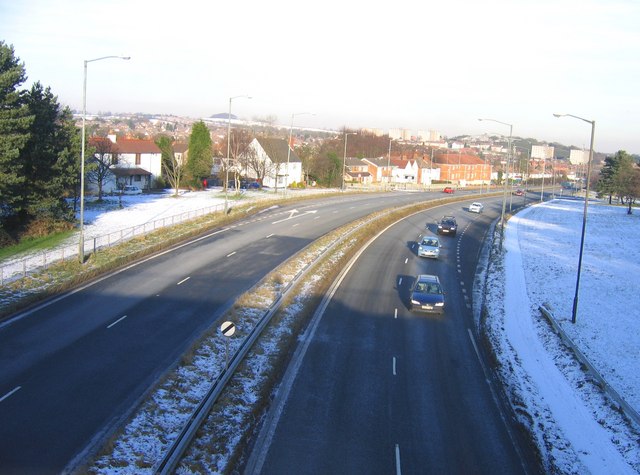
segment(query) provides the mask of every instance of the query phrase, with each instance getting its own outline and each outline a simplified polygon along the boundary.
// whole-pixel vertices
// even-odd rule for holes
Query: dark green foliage
[[[636,166],[632,157],[624,151],[620,149],[614,156],[605,158],[603,167],[600,172],[600,178],[596,185],[596,190],[603,196],[609,195],[609,202],[611,203],[613,197],[623,198],[629,193],[628,186],[629,181],[632,175],[633,168],[638,166]]]
[[[17,89],[26,79],[25,68],[14,55],[13,46],[8,46],[0,40],[0,202],[3,207],[0,219],[21,211],[24,205],[22,190],[25,180],[23,163],[19,159],[21,150],[30,138],[30,126],[33,121],[33,117],[30,113],[25,98],[25,92]]]
[[[185,178],[191,187],[197,188],[201,188],[203,179],[210,176],[213,164],[213,153],[212,142],[209,130],[203,121],[194,123],[189,141],[188,151],[188,155],[185,167]]]
[[[29,91],[17,90],[26,78],[24,67],[14,55],[13,48],[0,41],[0,201],[2,205],[0,223],[13,239],[33,231],[39,235],[50,230],[66,229],[75,218],[64,197],[75,197],[78,191],[79,151],[80,138],[69,108],[62,110],[51,90],[36,82]]]
[[[26,96],[27,104],[34,119],[31,125],[31,136],[21,151],[19,159],[22,163],[25,182],[22,191],[23,209],[28,219],[73,220],[73,214],[63,197],[74,188],[75,176],[79,170],[76,166],[77,148],[73,146],[77,133],[69,109],[61,110],[56,98],[48,88],[44,89],[38,81]]]

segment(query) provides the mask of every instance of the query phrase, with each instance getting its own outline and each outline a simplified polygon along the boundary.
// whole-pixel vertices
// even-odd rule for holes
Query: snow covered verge
[[[290,299],[284,302],[272,321],[238,370],[213,408],[178,468],[176,473],[226,473],[243,463],[248,442],[256,430],[281,373],[285,370],[293,348],[324,292],[344,265],[344,261],[358,249],[362,240],[368,240],[382,224],[394,219],[390,213],[381,212],[372,228],[365,228],[368,218],[347,225],[324,237],[275,270],[257,286],[239,299],[225,319],[234,321],[238,330],[229,344],[229,355],[233,354],[259,319],[301,270],[311,264],[315,266],[307,278],[297,284]],[[155,473],[156,464],[168,449],[225,364],[225,342],[218,332],[214,331],[195,345],[192,353],[185,356],[179,366],[154,390],[119,434],[115,435],[89,467],[83,467],[82,472],[107,474],[130,473]]]
[[[640,431],[604,393],[542,317],[539,308],[543,304],[552,310],[555,318],[590,362],[633,408],[640,409],[640,376],[637,371],[640,352],[640,310],[638,306],[637,278],[640,274],[640,251],[633,238],[640,235],[640,215],[626,215],[626,209],[595,203],[589,205],[576,325],[571,322],[584,205],[583,201],[557,200],[528,208],[510,219],[506,229],[503,255],[496,248],[487,276],[485,328],[499,362],[498,369],[508,396],[520,421],[533,435],[539,448],[547,471],[568,474],[638,473],[640,469]]]

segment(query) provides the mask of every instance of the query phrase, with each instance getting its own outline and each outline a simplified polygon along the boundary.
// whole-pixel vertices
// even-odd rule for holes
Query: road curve
[[[75,464],[121,423],[159,377],[169,369],[204,330],[212,326],[237,297],[256,283],[271,270],[308,244],[332,229],[377,210],[442,197],[440,192],[349,195],[288,204],[243,220],[138,263],[0,324],[0,473],[58,473]]]
[[[378,237],[364,252],[345,276],[313,332],[304,343],[306,349],[291,367],[299,370],[288,372],[247,466],[247,473],[275,474],[284,473],[309,474],[338,473],[362,474],[417,473],[534,473],[530,462],[534,457],[519,445],[510,431],[511,421],[504,416],[483,371],[473,329],[471,291],[479,253],[490,221],[500,215],[501,199],[485,200],[485,214],[469,214],[465,204],[455,203],[423,212],[403,220]],[[446,291],[446,314],[442,317],[419,315],[408,311],[408,292],[414,276],[421,273],[438,274]],[[435,222],[442,214],[453,214],[458,218],[459,230],[456,237],[442,236],[443,246],[440,260],[430,260],[416,256],[416,242],[422,234],[435,232]]]

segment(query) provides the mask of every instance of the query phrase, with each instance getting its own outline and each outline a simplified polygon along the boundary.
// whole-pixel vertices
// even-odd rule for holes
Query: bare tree
[[[86,177],[88,181],[97,185],[98,189],[98,200],[102,200],[104,184],[108,175],[109,175],[111,166],[117,164],[119,156],[117,145],[107,138],[95,138],[89,143],[94,150],[93,154],[89,153],[90,157],[87,161],[86,168]]]
[[[244,150],[242,158],[245,164],[245,168],[247,171],[251,170],[260,184],[262,184],[265,177],[269,176],[274,172],[275,168],[274,164],[268,160],[265,160],[264,157],[260,157],[257,152],[253,147],[248,147]]]
[[[230,158],[231,162],[229,165],[229,172],[233,173],[236,193],[239,193],[240,177],[244,168],[246,175],[246,166],[243,167],[242,153],[247,149],[252,139],[252,133],[248,130],[242,129],[238,129],[231,133],[230,152]]]
[[[175,191],[173,196],[177,196],[183,171],[182,162],[176,158],[171,138],[164,135],[162,135],[156,138],[155,142],[161,151],[161,160],[163,173],[170,185]]]

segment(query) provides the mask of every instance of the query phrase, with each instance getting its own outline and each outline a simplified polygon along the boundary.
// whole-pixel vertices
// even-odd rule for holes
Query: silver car
[[[440,253],[441,244],[437,236],[426,236],[421,239],[417,249],[418,256],[423,257],[438,258]]]

